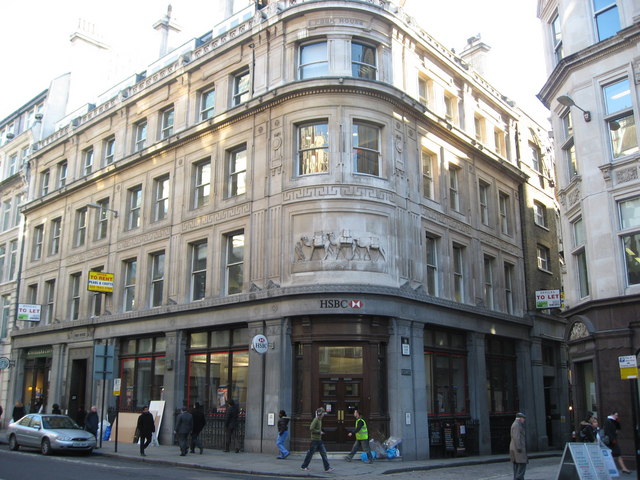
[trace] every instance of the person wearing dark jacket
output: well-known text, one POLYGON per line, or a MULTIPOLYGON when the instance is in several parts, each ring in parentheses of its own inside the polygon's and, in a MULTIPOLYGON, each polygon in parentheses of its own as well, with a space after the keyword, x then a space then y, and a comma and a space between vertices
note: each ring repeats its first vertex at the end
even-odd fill
POLYGON ((97 433, 99 425, 99 417, 97 413, 97 406, 92 406, 89 412, 86 417, 84 424, 85 426, 85 430, 93 434, 97 439, 97 433))
POLYGON ((149 411, 148 406, 144 406, 142 412, 138 418, 137 423, 137 428, 139 436, 140 448, 140 456, 146 456, 145 449, 148 447, 152 440, 153 432, 155 432, 155 424, 153 416, 149 411))
POLYGON ((62 414, 61 408, 60 408, 59 404, 55 403, 54 403, 52 407, 52 414, 62 414))
POLYGON ((180 456, 186 456, 189 450, 188 436, 193 431, 193 417, 186 407, 182 407, 182 413, 177 417, 176 426, 174 432, 177 436, 179 446, 181 451, 180 456))
POLYGON ((580 423, 579 438, 580 441, 586 443, 592 443, 596 441, 596 437, 597 431, 594 425, 594 417, 592 412, 587 412, 586 418, 580 423))
POLYGON ((13 421, 17 421, 26 415, 26 412, 24 406, 22 402, 18 401, 15 405, 13 409, 12 416, 13 421))
POLYGON ((234 442, 235 452, 239 454, 239 449, 237 437, 236 432, 238 423, 239 411, 238 407, 233 399, 229 399, 225 417, 225 432, 226 436, 225 441, 225 448, 224 452, 229 452, 231 442, 232 438, 234 442))
POLYGON ((85 425, 85 418, 86 420, 87 413, 81 405, 77 409, 76 413, 75 418, 76 423, 82 428, 84 429, 85 425))
POLYGON ((289 419, 286 415, 285 410, 280 410, 279 414, 279 418, 277 426, 278 430, 278 434, 276 442, 276 445, 280 453, 280 455, 276 458, 280 459, 284 459, 288 457, 290 453, 286 448, 285 444, 288 434, 288 429, 289 419))
POLYGON ((195 448, 198 447, 199 449, 199 453, 202 454, 203 452, 203 446, 201 440, 199 439, 199 435, 204 428, 206 424, 206 418, 202 408, 200 404, 196 402, 191 412, 193 419, 193 430, 191 436, 191 440, 190 449, 191 453, 195 453, 195 448))
POLYGON ((604 425, 604 442, 611 450, 611 454, 617 461, 622 472, 626 474, 630 474, 630 470, 628 470, 621 455, 621 449, 618 442, 618 432, 621 428, 619 421, 619 416, 617 410, 613 409, 613 413, 606 418, 604 425))

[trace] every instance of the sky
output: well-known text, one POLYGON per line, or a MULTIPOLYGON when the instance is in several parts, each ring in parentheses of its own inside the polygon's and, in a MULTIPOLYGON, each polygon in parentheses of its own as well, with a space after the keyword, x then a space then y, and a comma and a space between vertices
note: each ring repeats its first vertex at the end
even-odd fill
MULTIPOLYGON (((69 49, 69 36, 77 29, 79 17, 94 24, 96 33, 114 52, 120 52, 119 60, 130 65, 130 73, 141 70, 157 56, 158 40, 152 25, 164 16, 169 2, 172 6, 172 17, 181 28, 183 41, 202 35, 222 20, 221 15, 224 10, 224 0, 23 0, 2 2, 0 9, 0 44, 2 48, 4 72, 0 77, 0 119, 4 118, 48 87, 51 80, 70 70, 69 49)), ((541 123, 548 117, 548 113, 535 96, 546 80, 540 24, 536 16, 536 0, 406 0, 405 8, 425 29, 445 46, 460 52, 466 43, 466 39, 480 33, 483 42, 491 47, 487 63, 494 68, 484 74, 487 80, 541 123)), ((235 0, 236 11, 250 0, 235 0)))

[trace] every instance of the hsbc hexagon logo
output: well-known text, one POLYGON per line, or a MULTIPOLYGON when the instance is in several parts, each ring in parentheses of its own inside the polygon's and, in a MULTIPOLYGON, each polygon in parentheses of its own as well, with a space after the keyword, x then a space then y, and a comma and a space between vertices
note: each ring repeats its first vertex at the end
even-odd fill
POLYGON ((349 308, 354 309, 359 309, 363 307, 363 300, 351 300, 329 299, 320 300, 320 309, 345 309, 349 308))

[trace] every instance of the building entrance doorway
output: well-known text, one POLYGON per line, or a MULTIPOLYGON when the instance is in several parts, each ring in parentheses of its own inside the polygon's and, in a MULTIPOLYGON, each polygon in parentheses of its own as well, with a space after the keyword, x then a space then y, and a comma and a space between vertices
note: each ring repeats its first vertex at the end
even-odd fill
POLYGON ((300 451, 308 448, 310 439, 309 426, 317 408, 323 407, 327 413, 323 420, 323 440, 328 451, 349 451, 355 439, 347 434, 354 429, 353 410, 358 409, 366 419, 370 435, 382 438, 388 435, 388 424, 386 382, 386 341, 389 334, 378 318, 346 318, 338 319, 321 317, 313 319, 312 323, 305 323, 306 319, 292 323, 292 339, 294 346, 294 400, 292 438, 292 449, 300 451))
POLYGON ((354 422, 353 413, 355 409, 364 410, 361 397, 362 389, 362 378, 333 377, 320 379, 320 403, 327 412, 323 422, 324 440, 326 447, 338 450, 345 450, 350 448, 355 438, 348 437, 348 433, 353 430, 354 422))

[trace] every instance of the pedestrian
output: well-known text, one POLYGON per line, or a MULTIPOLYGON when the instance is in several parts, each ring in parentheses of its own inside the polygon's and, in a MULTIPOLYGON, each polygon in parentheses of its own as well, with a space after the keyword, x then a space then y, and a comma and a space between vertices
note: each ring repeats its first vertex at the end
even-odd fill
POLYGON ((52 407, 52 414, 62 414, 62 412, 59 405, 60 404, 54 403, 52 407))
POLYGON ((191 435, 191 439, 190 448, 191 453, 195 453, 195 448, 198 447, 199 449, 199 453, 202 454, 203 452, 203 446, 201 441, 199 435, 204 428, 206 424, 206 418, 202 408, 200 404, 196 402, 191 412, 193 419, 193 430, 191 435))
POLYGON ((620 468, 623 473, 628 474, 632 473, 627 468, 621 455, 621 449, 618 440, 618 432, 621 428, 619 421, 619 415, 617 409, 613 409, 611 414, 606 419, 603 427, 604 431, 604 436, 603 441, 607 447, 611 449, 611 454, 614 459, 616 459, 620 468))
MULTIPOLYGON (((579 441, 586 443, 592 443, 596 441, 597 430, 594 427, 594 417, 593 413, 589 411, 586 416, 584 420, 580 424, 579 433, 578 435, 579 441)), ((597 420, 596 423, 597 426, 597 420)))
POLYGON ((525 472, 528 461, 526 445, 525 422, 526 418, 525 414, 520 412, 516 414, 516 418, 511 427, 511 438, 509 450, 510 454, 510 459, 513 464, 513 475, 514 480, 524 480, 525 472))
POLYGON ((305 471, 309 471, 308 467, 315 451, 319 452, 322 459, 325 472, 332 472, 334 469, 330 467, 327 456, 326 449, 322 440, 322 436, 324 433, 322 430, 322 420, 326 413, 323 407, 319 407, 315 413, 315 417, 312 421, 309 428, 311 440, 310 447, 300 468, 305 471))
POLYGON ((26 415, 26 412, 24 406, 22 402, 18 401, 15 405, 13 409, 12 416, 13 422, 17 421, 26 415))
POLYGON ((155 432, 155 424, 153 416, 149 411, 149 407, 145 405, 141 413, 138 418, 136 428, 138 432, 140 447, 140 456, 146 456, 145 449, 148 447, 152 440, 153 432, 155 432))
POLYGON ((229 399, 225 417, 225 432, 226 436, 225 441, 225 448, 224 452, 229 452, 232 438, 234 440, 235 453, 239 453, 238 441, 236 432, 238 423, 239 411, 238 407, 233 399, 229 399))
POLYGON ((181 451, 180 456, 186 456, 189 450, 188 436, 193 431, 193 418, 186 406, 182 408, 182 413, 178 415, 174 432, 177 436, 179 446, 181 451))
POLYGON ((346 461, 351 462, 353 457, 359 449, 366 453, 368 459, 366 463, 371 464, 373 463, 373 458, 370 449, 367 425, 365 419, 361 416, 359 411, 356 408, 353 413, 356 420, 355 423, 355 431, 347 433, 350 438, 355 434, 355 441, 351 450, 345 458, 346 461))
POLYGON ((90 411, 87 413, 84 424, 85 426, 85 430, 93 434, 97 439, 97 433, 100 421, 99 422, 99 417, 97 413, 97 408, 95 405, 90 407, 90 411))
POLYGON ((286 440, 288 436, 288 429, 289 419, 286 415, 285 410, 280 410, 278 422, 277 426, 278 430, 278 434, 276 444, 280 454, 277 458, 280 459, 286 459, 291 453, 286 449, 285 444, 286 440))
POLYGON ((87 412, 85 411, 83 406, 79 406, 77 409, 75 418, 76 422, 80 427, 84 429, 85 425, 85 421, 87 414, 87 412))

